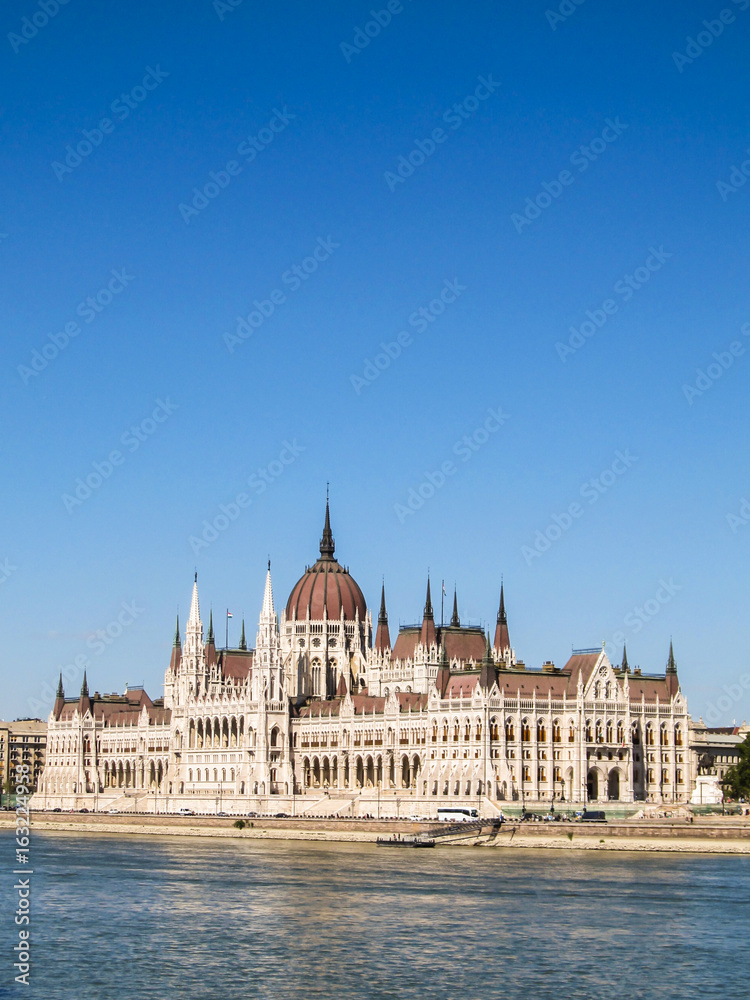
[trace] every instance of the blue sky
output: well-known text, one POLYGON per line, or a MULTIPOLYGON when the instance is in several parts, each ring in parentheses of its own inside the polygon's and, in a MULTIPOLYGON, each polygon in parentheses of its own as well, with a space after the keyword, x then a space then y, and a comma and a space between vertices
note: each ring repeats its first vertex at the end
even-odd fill
POLYGON ((122 690, 127 681, 160 695, 178 607, 184 620, 197 567, 204 621, 232 609, 231 644, 244 612, 253 637, 270 553, 278 607, 317 552, 329 480, 337 549, 376 612, 384 575, 391 626, 421 618, 427 572, 457 590, 463 620, 494 623, 502 576, 516 655, 532 667, 604 641, 617 662, 625 639, 631 664, 663 671, 671 638, 691 713, 725 723, 749 717, 747 676, 750 520, 747 388, 750 338, 747 268, 750 132, 747 110, 750 2, 527 4, 364 4, 115 2, 101 6, 24 2, 2 12, 0 277, 4 327, 1 387, 5 480, 0 599, 5 640, 0 716, 46 714, 60 667, 76 692, 84 662, 92 690, 122 690), (206 543, 204 521, 222 526, 206 543))

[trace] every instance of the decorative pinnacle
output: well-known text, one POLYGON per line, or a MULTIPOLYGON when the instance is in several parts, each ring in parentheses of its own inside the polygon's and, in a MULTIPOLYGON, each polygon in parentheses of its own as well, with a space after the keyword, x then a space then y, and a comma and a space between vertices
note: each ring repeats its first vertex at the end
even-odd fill
POLYGON ((207 638, 207 644, 214 644, 214 638, 212 618, 212 608, 210 611, 209 626, 207 638))
POLYGON ((383 579, 381 594, 381 602, 379 615, 378 620, 379 624, 387 624, 388 619, 387 614, 385 596, 384 581, 383 579))
POLYGON ((676 665, 674 657, 672 640, 670 637, 670 646, 668 662, 667 667, 667 671, 671 673, 676 673, 676 665))
POLYGON ((424 618, 433 618, 433 610, 431 600, 430 581, 429 572, 428 575, 426 598, 426 601, 424 611, 424 618))
POLYGON ((247 651, 247 646, 245 634, 245 629, 244 616, 242 619, 242 624, 241 635, 239 643, 239 649, 247 651))
POLYGON ((629 665, 627 657, 626 643, 623 646, 623 654, 621 668, 624 672, 629 672, 629 665))
POLYGON ((62 677, 62 673, 60 671, 58 687, 56 694, 56 698, 64 698, 64 693, 62 677))
POLYGON ((454 593, 453 612, 450 624, 455 627, 460 627, 460 622, 457 606, 457 590, 454 584, 454 593))
POLYGON ((84 670, 84 675, 80 694, 81 698, 90 696, 89 695, 86 670, 84 670))
POLYGON ((175 647, 180 647, 181 643, 180 634, 179 617, 178 613, 176 621, 176 628, 173 645, 175 647))
POLYGON ((498 614, 497 618, 497 622, 501 624, 507 624, 507 616, 505 608, 504 599, 504 585, 501 579, 501 589, 500 602, 498 614))

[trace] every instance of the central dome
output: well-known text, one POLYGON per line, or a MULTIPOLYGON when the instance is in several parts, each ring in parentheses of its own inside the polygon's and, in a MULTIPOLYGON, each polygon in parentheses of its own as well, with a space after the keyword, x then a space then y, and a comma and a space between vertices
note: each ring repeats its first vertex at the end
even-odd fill
POLYGON ((325 616, 330 620, 340 619, 343 611, 343 619, 353 621, 358 613, 360 621, 365 621, 367 609, 365 599, 359 586, 346 569, 334 559, 335 546, 330 525, 329 505, 327 501, 324 531, 320 544, 320 557, 314 565, 306 570, 291 592, 286 607, 286 619, 305 620, 308 616, 312 620, 323 620, 325 616))

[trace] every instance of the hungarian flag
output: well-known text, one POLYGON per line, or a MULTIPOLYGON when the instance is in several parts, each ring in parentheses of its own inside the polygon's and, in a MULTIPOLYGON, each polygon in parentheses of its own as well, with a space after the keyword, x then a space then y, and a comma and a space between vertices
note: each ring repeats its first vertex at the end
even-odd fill
POLYGON ((447 593, 445 588, 444 581, 442 583, 442 591, 443 595, 447 596, 447 593))
POLYGON ((227 610, 227 618, 232 618, 233 616, 233 614, 227 610))

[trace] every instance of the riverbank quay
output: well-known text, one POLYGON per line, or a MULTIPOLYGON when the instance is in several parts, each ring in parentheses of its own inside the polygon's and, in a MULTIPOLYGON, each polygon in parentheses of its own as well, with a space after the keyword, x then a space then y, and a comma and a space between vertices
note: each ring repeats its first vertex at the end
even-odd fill
MULTIPOLYGON (((521 848, 699 853, 704 854, 750 854, 750 819, 745 817, 696 817, 692 823, 686 819, 632 820, 617 822, 505 822, 499 827, 486 822, 479 831, 459 823, 416 822, 407 820, 324 819, 309 817, 258 817, 244 820, 244 828, 237 828, 235 817, 132 814, 94 814, 33 812, 31 820, 31 831, 58 834, 166 836, 277 840, 300 840, 375 843, 379 837, 423 835, 436 838, 438 847, 463 846, 515 849, 521 848)), ((14 813, 0 814, 0 831, 15 827, 14 813)))

